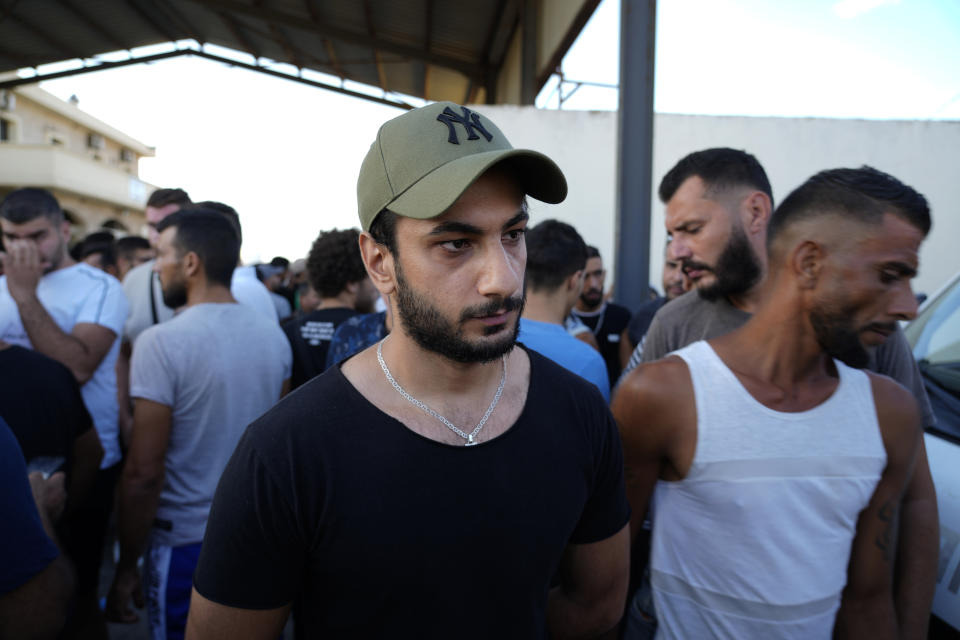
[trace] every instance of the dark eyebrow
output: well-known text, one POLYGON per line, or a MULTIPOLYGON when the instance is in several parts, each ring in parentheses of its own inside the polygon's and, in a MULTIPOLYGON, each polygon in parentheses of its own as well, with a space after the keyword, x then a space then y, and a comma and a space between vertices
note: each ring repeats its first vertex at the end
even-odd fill
MULTIPOLYGON (((467 223, 456 221, 446 221, 435 226, 429 233, 430 236, 441 235, 451 233, 478 236, 483 234, 483 230, 478 227, 467 223)), ((529 219, 529 215, 525 212, 519 212, 503 225, 503 230, 529 219)))
POLYGON ((456 221, 447 221, 439 224, 432 229, 429 234, 432 236, 450 233, 456 233, 468 235, 481 235, 483 230, 473 225, 456 221))
POLYGON ((529 214, 525 211, 520 211, 503 225, 503 229, 507 229, 516 225, 522 222, 529 220, 529 214))

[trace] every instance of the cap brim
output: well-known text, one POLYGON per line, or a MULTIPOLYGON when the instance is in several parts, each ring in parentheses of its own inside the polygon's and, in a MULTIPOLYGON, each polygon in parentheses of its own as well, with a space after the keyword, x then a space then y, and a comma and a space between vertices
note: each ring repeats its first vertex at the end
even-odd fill
POLYGON ((451 207, 464 191, 494 165, 506 161, 511 165, 511 174, 517 178, 523 191, 529 196, 546 203, 555 204, 563 201, 567 194, 567 183, 561 170, 550 158, 538 152, 522 149, 507 149, 475 154, 454 160, 436 169, 419 180, 388 204, 387 208, 401 216, 422 219, 428 219, 438 216, 451 207))

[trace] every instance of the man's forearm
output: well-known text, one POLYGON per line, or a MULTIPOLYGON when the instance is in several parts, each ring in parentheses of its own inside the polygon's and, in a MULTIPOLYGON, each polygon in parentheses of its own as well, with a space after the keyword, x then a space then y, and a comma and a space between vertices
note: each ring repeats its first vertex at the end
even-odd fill
POLYGON ((35 350, 48 356, 65 365, 73 374, 80 384, 85 383, 93 373, 84 366, 89 357, 86 345, 76 337, 63 331, 56 323, 34 294, 16 300, 21 321, 35 350))
POLYGON ((935 491, 926 456, 925 449, 921 448, 914 471, 901 506, 900 529, 896 569, 896 583, 895 602, 901 638, 910 640, 926 638, 930 612, 935 588, 939 543, 938 514, 935 491))
POLYGON ((155 475, 140 475, 125 468, 120 484, 118 510, 118 541, 120 545, 120 557, 117 565, 128 568, 135 566, 138 558, 143 553, 156 512, 163 483, 163 474, 155 475))
POLYGON ((581 601, 558 585, 549 591, 547 607, 547 624, 551 637, 557 640, 579 638, 594 638, 613 628, 618 622, 623 610, 623 603, 615 603, 588 601, 581 601))
POLYGON ((866 598, 852 599, 845 593, 837 617, 833 636, 834 640, 857 640, 869 638, 871 640, 895 640, 899 639, 897 619, 890 592, 886 591, 866 598))

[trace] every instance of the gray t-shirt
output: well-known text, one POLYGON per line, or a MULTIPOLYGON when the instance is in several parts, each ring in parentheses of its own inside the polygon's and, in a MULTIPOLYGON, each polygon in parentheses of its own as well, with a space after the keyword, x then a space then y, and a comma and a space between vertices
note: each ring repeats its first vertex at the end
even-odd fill
POLYGON ((157 543, 174 546, 202 541, 211 501, 221 474, 246 426, 266 412, 279 400, 283 383, 291 374, 292 355, 289 343, 276 321, 267 319, 249 306, 233 303, 201 304, 189 307, 172 319, 144 330, 137 340, 131 363, 131 396, 155 402, 172 408, 170 439, 165 457, 165 478, 156 518, 164 526, 154 527, 157 543))
MULTIPOLYGON (((751 314, 735 307, 724 298, 713 302, 705 300, 694 290, 676 299, 658 311, 644 339, 635 350, 620 379, 641 362, 649 362, 660 359, 672 352, 699 340, 715 338, 739 328, 749 320, 751 314)), ((922 378, 907 341, 900 328, 884 342, 870 351, 870 361, 866 368, 871 371, 885 375, 895 380, 912 392, 922 410, 924 427, 934 426, 936 421, 925 390, 922 378)))

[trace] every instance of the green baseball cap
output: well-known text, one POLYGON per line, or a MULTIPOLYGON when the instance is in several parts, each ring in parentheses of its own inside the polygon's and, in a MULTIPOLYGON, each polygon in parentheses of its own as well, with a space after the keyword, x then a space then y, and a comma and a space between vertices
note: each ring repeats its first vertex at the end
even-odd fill
POLYGON ((368 230, 374 219, 385 208, 401 216, 422 219, 434 218, 447 210, 473 182, 494 165, 509 159, 509 169, 527 195, 547 203, 559 203, 566 198, 567 184, 561 170, 549 157, 531 150, 515 149, 492 121, 470 109, 450 102, 438 102, 408 112, 390 120, 382 125, 361 166, 357 187, 359 217, 364 231, 368 230))

